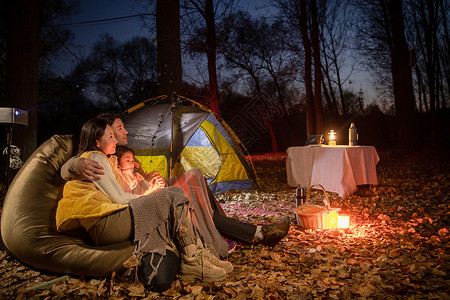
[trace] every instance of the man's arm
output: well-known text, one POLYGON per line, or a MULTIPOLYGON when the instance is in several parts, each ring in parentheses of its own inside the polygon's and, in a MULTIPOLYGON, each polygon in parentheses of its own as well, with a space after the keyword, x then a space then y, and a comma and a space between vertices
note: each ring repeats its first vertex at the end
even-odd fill
POLYGON ((134 158, 134 166, 135 172, 136 172, 142 176, 145 177, 146 173, 143 169, 142 166, 142 165, 139 160, 135 157, 134 158))
POLYGON ((83 179, 91 181, 98 180, 100 179, 99 175, 104 175, 103 168, 97 161, 89 159, 78 157, 80 156, 74 156, 67 161, 61 168, 60 174, 63 179, 67 181, 73 179, 78 176, 81 176, 83 179))

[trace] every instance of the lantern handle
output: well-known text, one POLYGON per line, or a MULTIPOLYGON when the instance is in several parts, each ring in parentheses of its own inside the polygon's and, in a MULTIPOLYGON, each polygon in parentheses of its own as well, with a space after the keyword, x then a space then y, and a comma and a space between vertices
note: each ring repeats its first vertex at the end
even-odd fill
POLYGON ((318 184, 313 184, 315 185, 311 185, 308 190, 306 196, 305 203, 307 203, 310 195, 310 193, 313 187, 320 187, 324 193, 325 194, 325 198, 323 200, 324 203, 328 211, 329 210, 331 209, 330 204, 330 200, 328 195, 325 189, 322 185, 318 184))

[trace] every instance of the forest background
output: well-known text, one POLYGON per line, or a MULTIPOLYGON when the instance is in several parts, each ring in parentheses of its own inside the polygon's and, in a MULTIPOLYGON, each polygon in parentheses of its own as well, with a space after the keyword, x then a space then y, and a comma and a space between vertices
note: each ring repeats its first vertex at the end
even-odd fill
MULTIPOLYGON (((449 132, 450 42, 448 24, 450 1, 444 0, 395 1, 391 0, 365 1, 276 0, 264 5, 268 13, 255 15, 250 11, 242 10, 238 0, 201 0, 131 1, 143 9, 141 14, 122 18, 140 17, 149 35, 134 36, 131 31, 129 41, 120 42, 108 34, 103 34, 88 52, 81 51, 70 28, 71 20, 79 11, 79 0, 45 0, 29 1, 11 1, 0 9, 0 107, 16 107, 29 111, 29 126, 14 126, 13 143, 21 148, 23 161, 43 142, 54 134, 77 134, 85 121, 103 111, 122 111, 147 99, 163 94, 178 94, 192 99, 208 107, 226 121, 251 153, 284 152, 289 146, 304 145, 309 134, 323 134, 326 139, 331 128, 337 131, 338 144, 347 144, 349 124, 357 123, 360 144, 375 145, 377 149, 423 145, 433 147, 448 146, 450 139, 449 132), (355 72, 364 72, 369 75, 373 91, 370 99, 355 79, 355 72), (62 74, 54 64, 59 61, 75 59, 76 64, 69 74, 62 74)), ((0 132, 1 149, 5 148, 6 130, 0 132)))

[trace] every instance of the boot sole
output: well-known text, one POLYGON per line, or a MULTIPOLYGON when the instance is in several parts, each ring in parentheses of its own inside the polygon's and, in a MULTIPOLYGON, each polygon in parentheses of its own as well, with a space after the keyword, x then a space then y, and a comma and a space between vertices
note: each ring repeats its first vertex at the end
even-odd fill
POLYGON ((209 282, 212 281, 222 281, 226 276, 226 274, 221 275, 223 276, 211 277, 204 277, 194 274, 187 274, 181 275, 180 273, 180 280, 182 281, 191 282, 196 280, 197 279, 201 281, 209 282))
POLYGON ((226 274, 230 274, 233 270, 233 266, 230 264, 228 265, 227 263, 226 265, 216 264, 212 261, 210 259, 211 264, 215 265, 217 267, 221 268, 225 270, 226 274))

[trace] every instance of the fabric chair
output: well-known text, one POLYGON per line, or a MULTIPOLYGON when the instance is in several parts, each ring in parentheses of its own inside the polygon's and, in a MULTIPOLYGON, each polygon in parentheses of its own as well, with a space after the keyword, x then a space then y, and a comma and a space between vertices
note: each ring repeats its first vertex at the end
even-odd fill
POLYGON ((86 233, 82 230, 65 233, 56 231, 55 216, 57 204, 62 195, 64 181, 60 176, 60 168, 74 153, 74 143, 71 135, 55 135, 39 147, 28 159, 14 179, 9 188, 5 200, 1 216, 1 234, 5 245, 12 255, 25 264, 38 269, 58 273, 86 276, 110 276, 114 271, 118 272, 124 270, 123 264, 133 253, 134 245, 131 241, 102 247, 94 246, 86 233))

